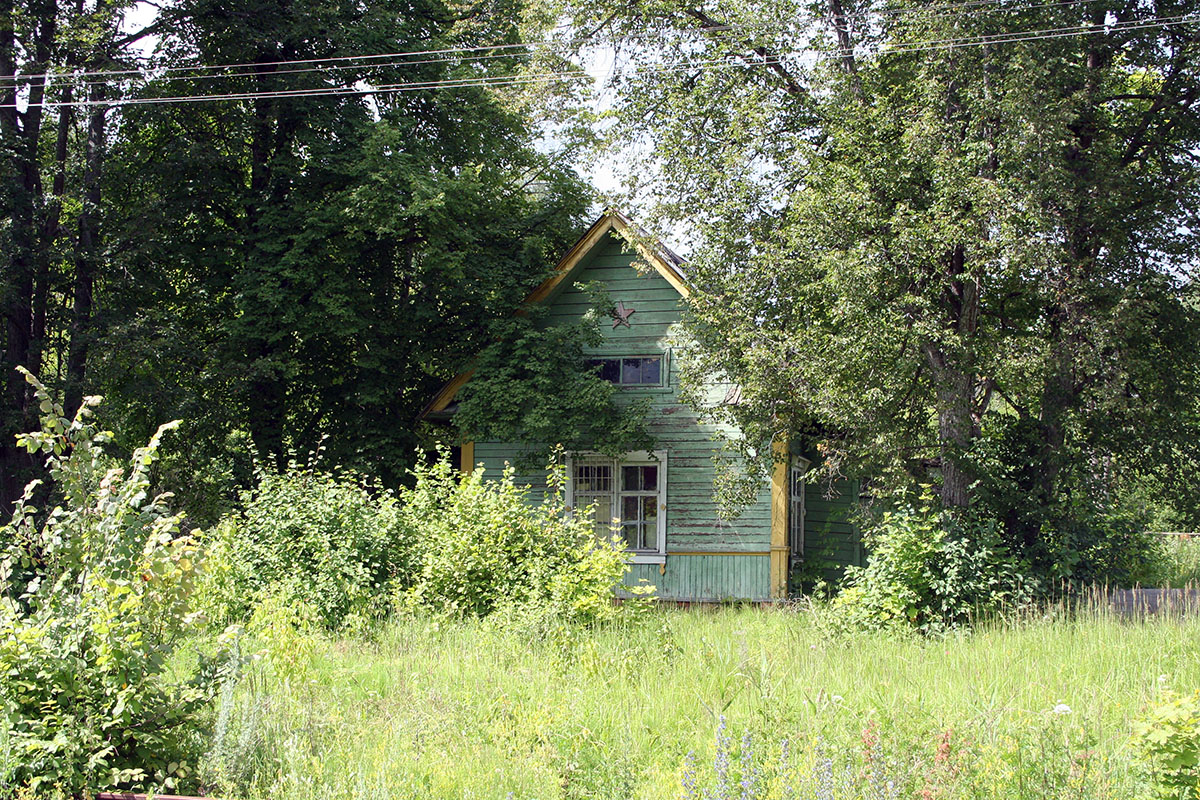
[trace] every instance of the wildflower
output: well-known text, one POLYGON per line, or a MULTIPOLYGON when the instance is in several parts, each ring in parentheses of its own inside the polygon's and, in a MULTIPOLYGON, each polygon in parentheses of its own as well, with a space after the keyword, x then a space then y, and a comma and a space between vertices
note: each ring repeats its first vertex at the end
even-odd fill
POLYGON ((1063 716, 1071 713, 1071 708, 1064 703, 1059 702, 1052 710, 1052 714, 1063 716))
POLYGON ((951 746, 952 730, 948 729, 941 734, 934 759, 936 764, 944 764, 949 762, 952 750, 951 746))
POLYGON ((742 778, 741 783, 741 800, 753 800, 757 795, 757 788, 759 773, 757 766, 753 762, 752 736, 748 729, 744 732, 740 756, 740 761, 742 778))
POLYGON ((696 757, 694 751, 689 751, 686 757, 681 781, 683 792, 683 800, 698 800, 699 795, 697 790, 696 773, 696 757))
POLYGON ((730 741, 726 731, 726 717, 720 714, 716 734, 716 753, 714 763, 714 769, 717 785, 718 797, 725 798, 729 796, 729 763, 730 741))

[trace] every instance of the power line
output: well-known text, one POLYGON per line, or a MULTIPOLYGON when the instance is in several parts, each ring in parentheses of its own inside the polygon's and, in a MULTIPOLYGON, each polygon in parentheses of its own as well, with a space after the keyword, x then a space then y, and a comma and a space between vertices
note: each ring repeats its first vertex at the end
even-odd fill
MULTIPOLYGON (((151 76, 157 80, 189 80, 283 74, 376 67, 393 67, 414 64, 440 63, 462 61, 456 54, 543 48, 550 45, 547 41, 432 49, 351 56, 343 56, 210 65, 187 65, 160 67, 152 70, 160 73, 193 72, 206 70, 249 69, 254 71, 239 73, 221 73, 213 76, 197 75, 180 76, 160 75, 151 76), (319 64, 325 65, 292 70, 264 70, 259 68, 300 65, 319 64), (352 61, 372 61, 392 58, 389 62, 375 64, 347 64, 352 61), (396 61, 414 56, 440 56, 436 58, 413 61, 396 61)), ((925 16, 946 11, 962 10, 966 12, 986 10, 994 6, 1000 11, 1026 11, 1044 8, 1077 6, 1096 0, 1058 0, 1023 6, 1011 6, 1011 0, 966 0, 962 2, 924 7, 905 7, 842 15, 844 19, 870 19, 873 15, 890 16, 925 16)), ((138 69, 77 71, 68 73, 30 73, 9 77, 4 80, 26 81, 40 78, 116 78, 124 76, 130 79, 147 78, 147 68, 138 69)), ((701 32, 736 30, 751 30, 751 26, 734 24, 693 30, 701 32)), ((471 61, 508 57, 508 52, 471 56, 471 61)))
MULTIPOLYGON (((431 80, 423 82, 405 82, 361 88, 350 86, 261 91, 252 91, 137 98, 107 101, 80 100, 69 103, 43 102, 41 106, 52 107, 123 106, 186 103, 231 100, 309 98, 307 97, 385 95, 445 88, 500 88, 528 83, 579 80, 588 76, 581 70, 431 80)), ((949 49, 956 47, 981 46, 1063 38, 1073 36, 1168 27, 1196 21, 1193 15, 1181 15, 1118 23, 1106 27, 1082 26, 1013 32, 987 36, 961 37, 919 42, 911 46, 883 49, 877 55, 892 55, 949 49)), ((722 59, 683 62, 646 67, 637 72, 641 75, 663 74, 691 69, 709 70, 748 67, 747 62, 722 59)), ((837 50, 825 53, 814 51, 794 51, 764 58, 749 64, 767 66, 806 56, 813 61, 845 55, 845 51, 837 50)), ((1 107, 14 107, 13 103, 1 107)))
MULTIPOLYGON (((261 68, 302 64, 328 64, 385 59, 396 59, 414 56, 432 56, 456 53, 466 53, 527 48, 534 45, 528 43, 503 44, 407 51, 351 56, 337 56, 302 59, 208 65, 168 66, 155 68, 159 71, 167 73, 185 71, 261 68)), ((64 74, 75 78, 128 76, 139 77, 146 75, 146 69, 126 69, 122 70, 99 70, 71 72, 64 74)), ((64 73, 46 72, 21 75, 22 79, 63 77, 64 73)), ((313 67, 317 70, 325 68, 313 67)))

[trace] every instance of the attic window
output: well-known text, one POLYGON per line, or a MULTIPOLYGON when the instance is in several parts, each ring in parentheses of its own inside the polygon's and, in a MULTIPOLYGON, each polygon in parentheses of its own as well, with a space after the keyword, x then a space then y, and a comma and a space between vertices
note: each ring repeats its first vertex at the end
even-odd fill
POLYGON ((662 386, 662 358, 658 356, 651 357, 630 357, 591 359, 587 361, 587 365, 596 371, 603 380, 622 386, 662 386))

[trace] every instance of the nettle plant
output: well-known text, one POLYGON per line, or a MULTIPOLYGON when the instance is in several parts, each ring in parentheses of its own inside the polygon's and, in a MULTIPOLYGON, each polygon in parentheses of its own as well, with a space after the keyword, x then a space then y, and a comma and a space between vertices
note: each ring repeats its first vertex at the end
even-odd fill
POLYGON ((1131 741, 1154 780, 1157 796, 1170 800, 1200 797, 1200 690, 1186 695, 1163 689, 1158 700, 1134 723, 1131 741))
POLYGON ((173 682, 167 664, 181 636, 195 620, 188 612, 187 599, 196 559, 194 536, 180 534, 180 518, 165 505, 169 495, 151 496, 149 470, 156 459, 160 437, 176 423, 166 424, 122 466, 102 449, 112 436, 92 423, 92 410, 100 398, 87 398, 72 421, 31 373, 24 372, 41 405, 41 430, 17 438, 30 453, 44 453, 56 504, 47 514, 32 506, 38 483, 30 483, 0 535, 0 700, 7 736, 7 758, 0 761, 0 793, 64 798, 115 787, 171 788, 188 782, 194 767, 186 756, 195 716, 207 700, 210 670, 202 668, 189 683, 173 682))

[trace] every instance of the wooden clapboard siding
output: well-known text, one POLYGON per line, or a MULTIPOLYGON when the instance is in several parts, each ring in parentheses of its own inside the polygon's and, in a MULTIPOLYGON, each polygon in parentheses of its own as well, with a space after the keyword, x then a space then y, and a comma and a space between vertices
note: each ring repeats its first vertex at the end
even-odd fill
MULTIPOLYGON (((663 387, 625 387, 618 390, 618 401, 650 399, 647 427, 658 443, 654 447, 668 451, 666 531, 667 557, 665 565, 634 565, 629 581, 646 580, 661 598, 685 600, 764 599, 770 597, 769 553, 771 544, 771 513, 769 487, 765 484, 758 498, 735 519, 723 522, 713 499, 714 453, 718 428, 700 423, 695 412, 678 398, 680 347, 676 334, 683 298, 659 273, 641 274, 632 265, 635 257, 624 250, 621 240, 611 235, 586 256, 573 280, 549 298, 545 324, 564 324, 577 321, 592 307, 591 298, 573 284, 593 281, 604 282, 611 300, 634 309, 629 328, 602 322, 603 342, 589 351, 597 355, 665 355, 665 379, 663 387), (680 552, 723 552, 715 556, 671 555, 680 552)), ((487 474, 496 475, 506 462, 517 463, 522 448, 510 443, 478 442, 474 444, 474 461, 483 463, 487 474)), ((528 471, 517 479, 538 489, 544 486, 546 476, 528 471)), ((714 393, 724 394, 724 387, 714 387, 714 393)))
POLYGON ((771 599, 768 553, 757 555, 669 555, 662 569, 656 565, 634 565, 625 580, 626 586, 651 585, 657 587, 656 596, 665 599, 684 601, 765 600, 771 599))
POLYGON ((840 578, 846 566, 864 564, 864 556, 860 532, 851 519, 853 504, 857 498, 859 487, 858 481, 844 480, 835 482, 832 487, 812 486, 807 487, 805 529, 805 559, 818 565, 826 578, 835 580, 840 578))
MULTIPOLYGON (((591 298, 574 284, 595 281, 605 284, 611 300, 634 309, 629 328, 602 321, 603 342, 589 351, 598 356, 665 355, 665 381, 662 387, 624 387, 618 390, 618 401, 649 400, 647 427, 656 440, 655 449, 667 451, 666 564, 634 564, 625 582, 631 586, 642 582, 655 586, 658 598, 680 600, 768 599, 778 595, 786 578, 787 554, 780 531, 786 531, 787 501, 772 514, 771 482, 765 482, 754 501, 733 520, 723 520, 713 496, 715 472, 713 457, 720 444, 716 436, 731 429, 701 423, 695 412, 678 398, 680 359, 685 355, 678 327, 683 298, 660 272, 639 273, 632 265, 636 257, 624 249, 621 239, 610 233, 579 261, 576 273, 542 298, 548 305, 543 325, 577 322, 592 306, 591 298), (776 536, 774 559, 771 554, 773 522, 776 536)), ((808 487, 805 559, 823 558, 829 577, 836 577, 847 564, 861 563, 861 545, 847 513, 858 486, 844 481, 836 486, 837 495, 826 499, 816 487, 808 487)), ((512 443, 474 442, 471 452, 474 462, 484 465, 485 475, 498 476, 507 462, 523 466, 515 478, 534 488, 533 499, 538 501, 545 486, 544 470, 527 468, 528 454, 538 450, 512 443)), ((719 401, 728 387, 713 385, 708 392, 719 401)))

